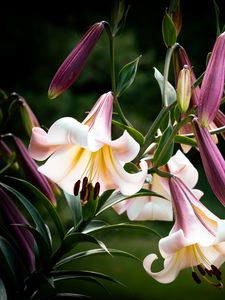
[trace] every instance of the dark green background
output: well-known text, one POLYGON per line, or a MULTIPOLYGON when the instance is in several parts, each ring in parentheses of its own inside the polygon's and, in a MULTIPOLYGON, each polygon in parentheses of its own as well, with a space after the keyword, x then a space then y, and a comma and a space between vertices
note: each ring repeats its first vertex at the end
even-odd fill
MULTIPOLYGON (((97 1, 64 1, 58 4, 49 2, 50 8, 44 3, 38 2, 27 4, 26 10, 21 2, 16 4, 6 3, 6 7, 0 11, 0 88, 8 93, 17 92, 25 98, 36 114, 43 126, 48 127, 57 119, 64 116, 72 116, 81 121, 100 95, 111 90, 110 79, 108 41, 105 32, 90 57, 85 68, 73 86, 56 100, 48 100, 47 95, 48 86, 57 69, 85 31, 94 23, 103 20, 110 20, 110 9, 113 1, 97 1)), ((165 9, 168 5, 168 1, 126 1, 131 4, 125 28, 116 43, 116 67, 118 72, 122 66, 142 54, 135 82, 121 98, 121 105, 126 114, 138 129, 145 134, 161 107, 161 99, 159 89, 153 75, 153 67, 158 68, 162 73, 166 50, 162 40, 161 23, 165 9)), ((112 284, 106 284, 112 294, 111 296, 88 283, 76 282, 70 282, 69 289, 95 295, 100 299, 184 299, 223 299, 224 291, 219 291, 211 286, 204 283, 199 286, 191 279, 191 270, 185 270, 174 283, 167 285, 159 284, 147 275, 140 264, 127 258, 99 256, 93 259, 87 259, 74 266, 83 269, 90 269, 111 274, 126 284, 129 289, 119 288, 112 284)), ((204 71, 207 53, 211 51, 216 35, 215 15, 213 1, 181 1, 183 12, 183 27, 177 41, 188 51, 197 77, 204 71)), ((148 254, 157 251, 157 239, 154 235, 139 231, 120 230, 99 235, 107 246, 129 251, 142 259, 148 254)), ((198 167, 201 175, 199 185, 205 192, 204 202, 222 218, 224 214, 222 207, 212 195, 204 176, 196 150, 192 150, 188 155, 198 167)), ((165 235, 173 224, 156 222, 146 222, 146 224, 165 235)), ((111 223, 126 221, 126 216, 117 216, 112 210, 101 216, 111 223)), ((224 1, 217 1, 221 11, 221 20, 225 22, 224 13, 224 1)), ((23 139, 23 132, 17 132, 23 139)))

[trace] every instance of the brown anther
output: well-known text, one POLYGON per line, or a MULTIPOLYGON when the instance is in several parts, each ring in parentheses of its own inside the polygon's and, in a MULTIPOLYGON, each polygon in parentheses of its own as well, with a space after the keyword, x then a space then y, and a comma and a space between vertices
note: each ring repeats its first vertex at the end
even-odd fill
POLYGON ((201 265, 197 265, 197 268, 201 275, 204 276, 206 275, 206 272, 201 265))
POLYGON ((224 283, 220 282, 214 285, 214 286, 219 289, 222 289, 223 288, 223 284, 224 283))
POLYGON ((75 183, 74 187, 73 192, 75 196, 77 196, 79 192, 80 186, 81 181, 79 180, 75 183))
POLYGON ((95 185, 94 190, 94 200, 97 199, 98 195, 99 197, 100 188, 100 184, 98 181, 95 185))
POLYGON ((205 267, 205 271, 211 278, 212 276, 212 270, 210 270, 206 268, 205 267))
POLYGON ((91 192, 93 188, 92 184, 90 182, 87 187, 87 202, 90 198, 91 192))
POLYGON ((222 274, 220 270, 214 265, 211 265, 211 269, 213 274, 215 275, 218 280, 221 280, 221 276, 222 274))
POLYGON ((80 193, 80 199, 82 200, 86 200, 86 197, 87 191, 85 187, 83 188, 82 189, 80 193))
POLYGON ((89 178, 85 177, 83 179, 82 185, 82 189, 84 189, 88 183, 88 179, 89 178))
POLYGON ((199 284, 201 283, 201 279, 198 277, 197 273, 193 271, 192 274, 192 276, 195 282, 199 284))

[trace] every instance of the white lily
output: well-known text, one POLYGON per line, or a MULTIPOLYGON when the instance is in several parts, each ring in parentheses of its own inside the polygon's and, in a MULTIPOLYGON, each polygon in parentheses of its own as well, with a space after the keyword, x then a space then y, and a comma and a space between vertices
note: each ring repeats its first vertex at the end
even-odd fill
POLYGON ((143 264, 146 271, 157 281, 163 283, 169 283, 175 280, 181 270, 187 268, 191 267, 193 278, 200 284, 202 278, 217 287, 222 288, 221 277, 221 273, 218 269, 225 260, 225 220, 222 220, 211 212, 199 201, 188 187, 177 177, 170 178, 170 188, 174 206, 175 216, 175 224, 167 237, 162 238, 159 242, 159 249, 161 254, 164 259, 164 267, 161 272, 152 272, 152 264, 157 258, 157 254, 150 254, 144 259, 143 264))
MULTIPOLYGON (((149 183, 145 183, 144 188, 152 191, 162 196, 162 197, 151 196, 139 197, 134 198, 123 201, 113 206, 115 210, 119 215, 126 211, 127 215, 130 220, 160 220, 169 221, 173 220, 173 213, 171 199, 171 195, 169 186, 169 182, 167 178, 163 178, 158 175, 154 173, 149 183)), ((196 184, 198 180, 198 173, 196 168, 192 164, 186 156, 179 150, 178 150, 174 156, 168 161, 167 166, 163 167, 163 170, 167 171, 183 180, 190 188, 193 188, 196 184)), ((202 195, 201 191, 195 190, 196 194, 202 195)))
POLYGON ((134 159, 138 153, 140 147, 138 143, 125 131, 121 137, 112 142, 111 135, 112 112, 113 102, 113 96, 110 91, 100 97, 83 122, 81 123, 70 117, 65 117, 58 120, 50 127, 47 134, 43 129, 37 127, 33 128, 32 135, 29 147, 29 152, 32 157, 37 160, 47 160, 38 170, 60 186, 64 190, 73 195, 73 189, 76 182, 86 177, 94 186, 98 181, 100 184, 100 193, 108 189, 119 189, 123 195, 130 195, 135 193, 141 189, 147 174, 147 162, 140 162, 141 171, 137 173, 131 174, 126 172, 123 167, 124 164, 134 159))

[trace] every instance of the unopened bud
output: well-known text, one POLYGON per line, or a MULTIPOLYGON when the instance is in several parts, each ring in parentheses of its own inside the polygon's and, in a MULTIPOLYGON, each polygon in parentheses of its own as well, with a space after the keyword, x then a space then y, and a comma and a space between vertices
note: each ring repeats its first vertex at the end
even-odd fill
POLYGON ((177 99, 179 107, 182 113, 184 113, 188 110, 190 102, 191 96, 191 80, 190 71, 187 65, 185 65, 183 69, 180 71, 178 79, 177 88, 177 99))

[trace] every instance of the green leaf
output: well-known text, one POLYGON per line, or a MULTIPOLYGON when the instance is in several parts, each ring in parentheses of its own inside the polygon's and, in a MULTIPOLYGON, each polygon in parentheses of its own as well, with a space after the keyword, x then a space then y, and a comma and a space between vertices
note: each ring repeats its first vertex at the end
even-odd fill
POLYGON ((166 46, 166 47, 170 47, 174 45, 176 42, 176 28, 171 17, 169 16, 167 12, 165 12, 165 14, 163 18, 162 25, 162 33, 164 42, 166 46))
POLYGON ((219 15, 220 13, 219 8, 215 0, 213 0, 215 13, 216 17, 216 22, 217 36, 219 36, 221 32, 220 30, 219 19, 219 15))
POLYGON ((139 131, 134 128, 128 126, 122 123, 115 120, 112 120, 112 123, 117 126, 123 129, 127 130, 127 131, 136 141, 137 142, 141 145, 144 143, 144 137, 139 131))
POLYGON ((190 146, 197 147, 197 143, 196 143, 195 139, 179 135, 176 135, 175 139, 175 143, 190 145, 190 146))
POLYGON ((5 287, 3 282, 0 277, 0 299, 3 300, 7 300, 7 295, 5 287))
POLYGON ((60 299, 64 300, 77 299, 87 299, 91 300, 90 299, 94 300, 93 298, 86 295, 74 293, 57 293, 57 294, 47 297, 46 296, 43 298, 38 298, 38 300, 47 300, 60 299))
POLYGON ((120 97, 130 86, 133 82, 135 78, 139 61, 141 57, 142 56, 139 56, 133 61, 125 65, 120 71, 118 76, 117 89, 117 97, 120 97))
POLYGON ((60 238, 62 240, 64 237, 64 229, 59 216, 55 208, 45 195, 38 189, 30 183, 24 180, 18 178, 12 177, 8 177, 8 178, 19 181, 20 182, 24 185, 31 191, 35 194, 37 198, 39 203, 43 204, 42 205, 47 211, 49 215, 52 219, 57 230, 60 238))
POLYGON ((112 190, 108 190, 102 193, 98 200, 98 207, 96 212, 98 212, 104 204, 109 198, 112 194, 114 191, 114 189, 110 189, 112 190))
POLYGON ((17 263, 19 262, 19 258, 11 244, 7 241, 4 237, 0 236, 0 245, 1 261, 1 265, 3 265, 3 263, 2 258, 4 261, 6 266, 4 269, 4 275, 6 275, 12 282, 18 290, 22 283, 22 275, 20 267, 21 266, 17 263))
POLYGON ((129 173, 136 173, 140 171, 137 166, 137 165, 131 162, 129 162, 124 165, 124 169, 129 173))
POLYGON ((57 279, 62 278, 62 279, 67 278, 65 279, 75 278, 79 276, 80 277, 82 276, 83 278, 88 277, 95 277, 101 279, 103 279, 123 286, 125 285, 113 277, 102 273, 92 271, 80 270, 70 271, 72 270, 56 270, 58 271, 53 271, 49 274, 52 276, 57 279))
POLYGON ((173 131, 173 130, 172 126, 168 126, 168 127, 163 133, 160 139, 156 150, 154 156, 153 161, 155 166, 158 167, 166 164, 173 154, 174 145, 174 141, 173 141, 168 145, 166 145, 168 140, 170 137, 173 131), (165 146, 167 147, 166 151, 163 150, 165 146))
MULTIPOLYGON (((63 259, 56 263, 55 268, 61 267, 61 266, 65 264, 70 263, 75 260, 83 258, 86 258, 93 255, 99 255, 106 254, 106 253, 103 249, 99 249, 93 249, 85 251, 79 252, 63 259)), ((108 249, 111 254, 111 255, 115 255, 127 257, 131 258, 138 261, 142 263, 142 260, 132 254, 129 253, 121 250, 113 249, 110 248, 108 249)))
POLYGON ((109 254, 110 254, 107 248, 103 242, 88 234, 82 233, 72 233, 65 237, 65 238, 62 242, 61 246, 61 250, 60 250, 62 254, 63 255, 70 251, 71 250, 79 243, 83 242, 87 242, 97 244, 106 252, 109 254))
POLYGON ((70 207, 73 219, 74 226, 75 230, 83 220, 82 211, 82 207, 80 201, 80 197, 69 194, 65 192, 64 193, 65 197, 69 206, 70 207))
POLYGON ((32 219, 37 227, 38 230, 41 234, 50 248, 51 248, 51 243, 48 232, 45 225, 44 221, 36 208, 32 205, 28 199, 19 192, 6 184, 0 183, 2 186, 16 196, 17 198, 22 204, 30 215, 32 219))
POLYGON ((159 234, 159 233, 152 229, 147 226, 139 224, 129 223, 118 223, 120 224, 104 225, 99 227, 93 228, 94 229, 90 231, 94 233, 103 231, 107 230, 124 229, 130 229, 143 230, 154 234, 161 238, 163 237, 159 234))
POLYGON ((133 195, 129 196, 125 196, 123 195, 119 192, 117 192, 111 195, 101 208, 96 215, 96 216, 98 215, 107 209, 120 202, 125 200, 138 197, 153 196, 157 197, 164 198, 164 197, 152 191, 147 190, 143 189, 142 188, 139 192, 133 195))
MULTIPOLYGON (((168 105, 170 105, 176 101, 176 91, 172 85, 167 80, 166 87, 166 93, 167 95, 168 105)), ((161 92, 161 96, 163 97, 164 81, 164 77, 157 68, 153 67, 154 71, 154 76, 157 81, 161 92)))

